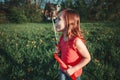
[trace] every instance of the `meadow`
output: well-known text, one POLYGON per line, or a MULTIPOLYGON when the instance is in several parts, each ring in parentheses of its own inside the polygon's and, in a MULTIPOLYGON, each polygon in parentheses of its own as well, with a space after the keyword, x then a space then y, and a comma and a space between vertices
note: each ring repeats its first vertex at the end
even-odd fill
MULTIPOLYGON (((59 80, 59 66, 58 64, 53 57, 54 50, 55 46, 55 38, 52 23, 33 23, 15 24, 9 23, 7 24, 0 24, 0 80, 59 80)), ((120 62, 120 28, 119 23, 111 22, 100 22, 98 23, 81 23, 81 28, 86 41, 86 46, 87 46, 92 58, 91 62, 85 67, 83 69, 84 73, 83 71, 82 77, 81 75, 82 80, 120 80, 120 68, 119 70, 120 62)))

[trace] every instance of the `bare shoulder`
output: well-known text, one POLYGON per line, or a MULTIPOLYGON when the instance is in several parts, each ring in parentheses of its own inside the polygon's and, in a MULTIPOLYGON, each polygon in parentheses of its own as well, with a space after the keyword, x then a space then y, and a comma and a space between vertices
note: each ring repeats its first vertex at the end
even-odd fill
POLYGON ((88 50, 86 46, 79 37, 78 39, 77 37, 76 42, 76 47, 80 53, 84 58, 89 58, 90 60, 90 55, 88 50))
POLYGON ((81 39, 80 38, 76 38, 75 42, 76 46, 77 47, 81 47, 85 46, 85 45, 81 39))

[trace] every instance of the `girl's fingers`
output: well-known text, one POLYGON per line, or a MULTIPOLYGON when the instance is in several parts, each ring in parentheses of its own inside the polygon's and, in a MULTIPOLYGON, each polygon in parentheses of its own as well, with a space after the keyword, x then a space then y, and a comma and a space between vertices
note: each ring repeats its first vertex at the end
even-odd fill
POLYGON ((72 66, 68 65, 68 68, 72 68, 72 66))
POLYGON ((55 47, 55 53, 59 53, 59 51, 58 47, 55 47))

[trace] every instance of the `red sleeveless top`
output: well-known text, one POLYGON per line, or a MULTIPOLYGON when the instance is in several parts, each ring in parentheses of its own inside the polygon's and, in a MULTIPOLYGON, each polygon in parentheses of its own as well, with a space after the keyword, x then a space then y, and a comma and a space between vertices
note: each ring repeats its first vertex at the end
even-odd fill
MULTIPOLYGON (((64 41, 63 36, 61 36, 59 46, 61 53, 61 60, 67 65, 74 66, 79 63, 82 59, 82 57, 76 47, 75 42, 77 38, 80 38, 78 37, 74 37, 67 41, 64 41)), ((82 73, 82 69, 80 69, 76 72, 75 73, 76 78, 77 77, 81 75, 82 73)), ((62 68, 61 66, 61 70, 64 70, 62 68)))

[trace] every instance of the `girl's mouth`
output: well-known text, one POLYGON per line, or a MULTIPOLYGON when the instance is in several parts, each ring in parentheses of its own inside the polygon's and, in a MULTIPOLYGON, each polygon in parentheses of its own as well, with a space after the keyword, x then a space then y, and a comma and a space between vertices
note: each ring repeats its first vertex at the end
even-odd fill
POLYGON ((60 25, 58 25, 54 26, 58 29, 60 28, 60 25))

